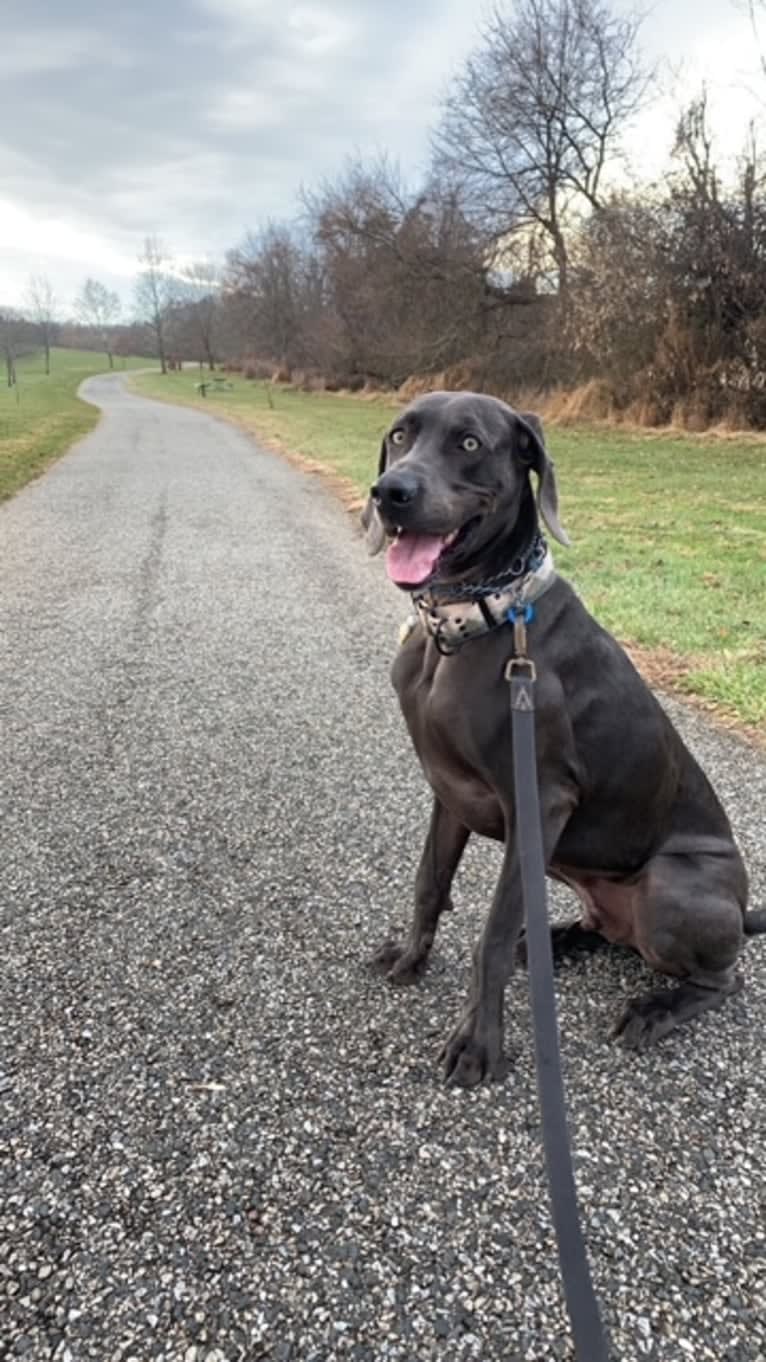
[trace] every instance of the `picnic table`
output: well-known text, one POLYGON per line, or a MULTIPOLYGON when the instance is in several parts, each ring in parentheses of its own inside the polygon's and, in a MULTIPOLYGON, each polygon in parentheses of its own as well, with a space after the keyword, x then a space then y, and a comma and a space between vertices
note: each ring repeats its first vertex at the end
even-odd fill
POLYGON ((232 382, 223 376, 212 376, 209 378, 201 381, 195 384, 195 388, 204 398, 210 388, 214 392, 229 390, 233 388, 232 382))

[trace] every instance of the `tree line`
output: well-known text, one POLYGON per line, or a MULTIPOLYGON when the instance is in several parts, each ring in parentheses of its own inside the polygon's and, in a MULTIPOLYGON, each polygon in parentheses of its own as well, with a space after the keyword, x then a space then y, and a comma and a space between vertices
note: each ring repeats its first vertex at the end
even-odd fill
POLYGON ((50 373, 52 346, 101 350, 112 369, 116 355, 159 356, 163 371, 186 359, 198 357, 213 368, 216 358, 213 348, 213 318, 221 315, 223 303, 221 272, 206 260, 177 266, 156 237, 147 237, 137 263, 139 268, 132 307, 125 308, 118 293, 93 277, 84 279, 69 316, 65 317, 47 275, 30 275, 21 308, 0 307, 0 349, 4 357, 7 386, 15 385, 17 358, 42 350, 46 375, 50 373))
MULTIPOLYGON (((134 307, 147 344, 165 369, 183 360, 239 367, 248 377, 277 377, 320 388, 469 386, 511 396, 554 389, 578 394, 583 415, 619 414, 652 425, 672 420, 700 429, 720 420, 766 427, 766 168, 753 128, 743 130, 742 152, 733 175, 721 171, 705 90, 684 109, 668 132, 667 169, 654 183, 637 183, 625 156, 626 137, 655 94, 655 76, 640 56, 640 20, 614 11, 606 0, 506 0, 486 21, 475 49, 448 87, 433 131, 430 164, 418 184, 407 183, 388 158, 349 162, 339 175, 301 192, 293 217, 249 234, 217 266, 206 260, 179 269, 156 238, 146 239, 134 307)), ((78 298, 77 321, 109 354, 137 330, 119 326, 113 296, 91 279, 78 298)), ((40 286, 26 318, 42 335, 49 310, 40 286)), ((762 0, 751 0, 754 26, 762 0)))

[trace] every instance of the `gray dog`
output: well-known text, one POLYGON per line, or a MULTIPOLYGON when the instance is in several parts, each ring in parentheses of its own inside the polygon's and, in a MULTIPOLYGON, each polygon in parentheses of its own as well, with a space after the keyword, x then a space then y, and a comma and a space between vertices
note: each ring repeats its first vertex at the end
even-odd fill
POLYGON ((405 942, 383 944, 372 963, 394 983, 414 983, 426 964, 441 913, 450 906, 450 886, 471 831, 505 843, 503 865, 487 920, 474 952, 472 985, 464 1013, 441 1053, 447 1082, 466 1087, 503 1075, 503 994, 522 941, 523 912, 515 829, 509 688, 503 673, 514 646, 508 611, 523 609, 528 617, 528 647, 538 675, 536 724, 543 838, 548 874, 575 889, 585 909, 580 922, 552 929, 555 954, 592 949, 605 941, 634 947, 651 967, 680 982, 629 1001, 614 1030, 626 1047, 641 1051, 699 1013, 717 1007, 743 984, 736 966, 745 935, 766 930, 766 909, 746 916, 747 876, 724 811, 701 769, 617 642, 595 622, 570 586, 555 571, 540 529, 538 511, 555 539, 568 543, 559 521, 555 475, 537 418, 517 413, 498 399, 474 394, 433 393, 414 402, 395 422, 383 441, 377 477, 361 519, 372 553, 387 545, 388 576, 412 596, 417 617, 396 658, 392 678, 411 737, 434 796, 430 827, 416 878, 414 919, 405 942), (530 480, 533 471, 539 480, 536 504, 530 480))

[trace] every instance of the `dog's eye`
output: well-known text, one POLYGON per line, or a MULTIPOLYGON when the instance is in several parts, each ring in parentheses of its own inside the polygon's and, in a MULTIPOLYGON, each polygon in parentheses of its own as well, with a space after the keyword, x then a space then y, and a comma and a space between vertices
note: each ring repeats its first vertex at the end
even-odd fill
POLYGON ((470 453, 477 452, 480 446, 479 440, 476 437, 468 435, 461 441, 461 446, 466 452, 470 453))
POLYGON ((393 444, 397 445, 401 445, 404 443, 406 436, 405 431, 401 429, 397 429, 392 432, 390 437, 393 444))

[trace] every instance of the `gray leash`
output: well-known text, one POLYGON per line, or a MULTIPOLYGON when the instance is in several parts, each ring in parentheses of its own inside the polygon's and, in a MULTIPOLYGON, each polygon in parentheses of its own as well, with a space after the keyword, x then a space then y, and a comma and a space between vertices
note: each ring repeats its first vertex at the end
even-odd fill
POLYGON ((550 928, 548 921, 545 864, 539 807, 535 734, 535 667, 526 654, 526 613, 522 610, 510 613, 514 627, 515 655, 508 663, 506 677, 510 684, 513 743, 516 827, 526 924, 529 979, 535 1038, 537 1084, 551 1205, 566 1301, 578 1362, 610 1362, 609 1348, 591 1277, 579 1213, 572 1164, 561 1068, 550 928))

